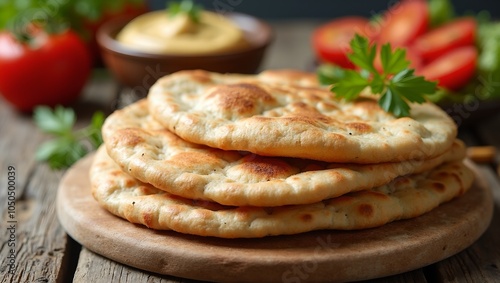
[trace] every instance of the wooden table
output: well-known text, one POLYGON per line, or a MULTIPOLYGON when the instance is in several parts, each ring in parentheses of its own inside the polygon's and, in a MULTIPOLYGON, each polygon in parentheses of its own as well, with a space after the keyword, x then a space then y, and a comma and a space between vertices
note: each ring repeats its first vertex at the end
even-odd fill
MULTIPOLYGON (((148 273, 116 263, 100 256, 81 246, 67 235, 58 222, 55 209, 55 199, 59 182, 66 171, 53 171, 45 164, 37 163, 34 159, 34 152, 39 145, 50 137, 39 132, 33 123, 31 116, 18 114, 2 100, 0 100, 0 207, 2 217, 0 223, 0 282, 193 282, 195 281, 148 273), (7 187, 10 176, 15 176, 15 191, 16 201, 14 209, 7 204, 7 187), (16 243, 15 260, 17 267, 15 274, 9 274, 9 238, 16 243), (9 219, 9 213, 13 213, 13 218, 9 219), (8 229, 14 225, 15 231, 8 229)), ((477 165, 491 187, 495 201, 494 216, 489 228, 478 241, 465 250, 454 256, 432 265, 410 272, 372 281, 375 282, 500 282, 500 191, 498 167, 500 163, 500 155, 496 155, 495 162, 477 165)), ((284 68, 311 69, 313 56, 309 46, 310 31, 318 24, 314 21, 273 22, 277 37, 262 68, 284 68)), ((92 113, 98 109, 110 114, 116 103, 116 94, 120 91, 118 85, 107 75, 100 72, 89 83, 81 100, 75 107, 79 125, 87 124, 92 113)), ((493 145, 500 151, 500 112, 481 121, 460 129, 460 137, 470 145, 493 145)), ((469 111, 456 111, 451 113, 466 119, 476 108, 469 111)))

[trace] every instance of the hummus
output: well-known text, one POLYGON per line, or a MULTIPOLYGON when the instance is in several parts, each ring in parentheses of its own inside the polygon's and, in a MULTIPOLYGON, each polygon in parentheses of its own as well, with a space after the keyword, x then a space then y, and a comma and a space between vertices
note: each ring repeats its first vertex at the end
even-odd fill
POLYGON ((245 46, 245 42, 242 30, 229 20, 221 15, 206 11, 201 12, 199 22, 195 22, 190 19, 188 15, 181 14, 171 17, 164 10, 146 13, 134 19, 121 30, 117 36, 117 40, 128 47, 138 51, 149 53, 172 55, 188 55, 211 54, 222 53, 241 49, 245 46))

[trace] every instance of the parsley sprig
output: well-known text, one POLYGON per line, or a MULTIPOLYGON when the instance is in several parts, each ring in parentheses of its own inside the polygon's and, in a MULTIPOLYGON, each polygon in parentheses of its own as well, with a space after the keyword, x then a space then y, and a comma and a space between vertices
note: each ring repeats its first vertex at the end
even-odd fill
POLYGON ((38 147, 36 154, 36 160, 47 162, 52 169, 60 169, 68 167, 84 156, 91 150, 97 148, 102 142, 101 130, 104 120, 104 114, 101 112, 97 112, 92 116, 90 124, 86 127, 78 130, 74 130, 76 119, 75 112, 70 108, 65 108, 61 106, 57 106, 54 110, 45 106, 40 106, 34 109, 34 120, 36 124, 42 132, 53 135, 55 138, 45 142, 38 147))
POLYGON ((200 20, 200 15, 203 9, 203 5, 196 4, 191 0, 184 0, 180 2, 172 2, 168 4, 168 8, 167 9, 169 16, 173 17, 180 14, 186 14, 193 22, 198 23, 200 20))
POLYGON ((364 89, 371 88, 371 93, 381 95, 378 103, 384 110, 393 114, 398 117, 409 116, 411 111, 408 102, 422 103, 426 101, 425 95, 435 93, 437 89, 437 83, 426 81, 424 77, 415 75, 414 70, 409 68, 410 63, 406 58, 406 50, 400 48, 392 49, 389 43, 382 45, 380 49, 380 58, 382 67, 382 71, 377 70, 374 63, 377 56, 378 48, 376 44, 371 44, 368 39, 356 34, 350 43, 352 51, 348 56, 351 62, 357 66, 362 71, 352 70, 348 70, 333 66, 321 66, 318 70, 318 76, 321 83, 325 84, 332 85, 331 90, 337 98, 343 98, 349 101, 357 98, 364 89))

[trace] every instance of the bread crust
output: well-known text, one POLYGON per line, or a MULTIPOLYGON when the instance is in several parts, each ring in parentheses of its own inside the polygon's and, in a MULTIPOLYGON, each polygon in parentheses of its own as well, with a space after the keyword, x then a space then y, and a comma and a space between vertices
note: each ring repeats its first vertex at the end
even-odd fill
POLYGON ((441 155, 450 148, 457 133, 457 128, 454 122, 442 109, 431 103, 411 104, 411 117, 397 118, 381 109, 374 96, 365 96, 353 102, 347 102, 335 98, 329 90, 320 86, 311 74, 291 71, 267 71, 257 75, 218 74, 199 70, 178 72, 160 79, 150 90, 148 97, 151 114, 164 126, 182 138, 191 142, 225 150, 242 150, 265 156, 280 156, 320 160, 328 162, 363 163, 398 162, 411 159, 427 159, 441 155))
POLYGON ((157 188, 186 198, 211 201, 225 205, 240 206, 274 206, 304 204, 312 203, 342 195, 349 192, 364 190, 385 184, 400 176, 422 172, 446 162, 461 160, 465 155, 465 145, 457 139, 446 152, 433 158, 425 160, 407 160, 399 162, 368 164, 343 164, 293 158, 261 156, 244 151, 226 151, 192 143, 185 141, 169 131, 149 114, 148 101, 142 100, 121 110, 116 111, 106 119, 103 129, 103 137, 109 154, 122 170, 145 183, 149 183, 157 188))
POLYGON ((100 205, 112 213, 133 223, 141 224, 157 230, 172 230, 183 233, 204 236, 212 236, 224 238, 255 238, 267 236, 293 234, 322 229, 352 230, 377 227, 393 221, 417 217, 454 198, 465 193, 472 186, 473 174, 461 161, 446 163, 426 172, 397 178, 388 184, 376 188, 346 194, 339 197, 305 205, 299 205, 272 207, 226 206, 212 202, 182 198, 157 189, 150 185, 139 181, 121 170, 107 154, 104 146, 97 151, 90 169, 90 178, 93 195, 100 205))

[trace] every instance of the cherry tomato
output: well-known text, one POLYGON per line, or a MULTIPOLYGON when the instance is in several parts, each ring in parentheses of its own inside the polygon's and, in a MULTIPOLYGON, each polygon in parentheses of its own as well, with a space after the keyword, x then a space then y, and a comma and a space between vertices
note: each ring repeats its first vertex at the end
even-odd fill
POLYGON ((362 17, 353 17, 355 16, 336 19, 321 26, 314 31, 312 38, 313 47, 319 60, 338 65, 344 68, 355 68, 348 58, 346 54, 351 51, 350 42, 356 33, 366 36, 370 28, 369 20, 362 17))
POLYGON ((385 43, 389 42, 393 47, 396 46, 400 47, 409 45, 412 41, 420 35, 426 32, 429 21, 429 13, 427 3, 422 0, 408 0, 404 1, 401 1, 390 8, 384 13, 382 22, 380 24, 380 32, 376 39, 381 43, 385 43))
POLYGON ((427 79, 431 81, 438 81, 438 85, 449 90, 457 90, 465 86, 475 73, 476 64, 478 55, 477 49, 472 46, 468 46, 455 49, 438 58, 422 68, 417 74, 422 75, 427 79))
POLYGON ((416 39, 413 45, 414 50, 419 53, 423 60, 427 62, 431 61, 455 48, 463 46, 472 45, 475 43, 475 36, 477 25, 476 21, 472 18, 464 18, 455 20, 442 26, 428 32, 422 35, 416 39))
POLYGON ((59 104, 64 105, 76 100, 88 78, 91 71, 91 59, 87 47, 77 34, 70 30, 55 34, 49 34, 41 30, 34 34, 30 44, 18 42, 11 33, 5 31, 0 33, 0 94, 20 111, 31 111, 36 105, 44 105, 53 106, 59 104))

